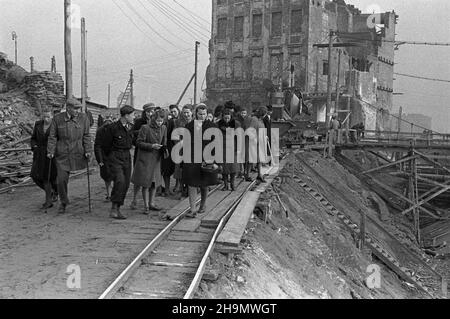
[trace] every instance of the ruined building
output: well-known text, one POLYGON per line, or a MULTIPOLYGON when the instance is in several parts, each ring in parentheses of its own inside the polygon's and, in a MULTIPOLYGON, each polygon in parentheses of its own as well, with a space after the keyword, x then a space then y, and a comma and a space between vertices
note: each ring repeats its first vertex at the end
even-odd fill
POLYGON ((339 110, 351 108, 350 124, 365 122, 367 129, 384 128, 387 113, 392 109, 395 26, 398 18, 394 12, 388 12, 376 15, 366 14, 341 0, 213 0, 212 37, 210 41, 210 63, 207 73, 207 96, 209 105, 218 105, 230 99, 250 109, 271 103, 271 94, 280 86, 300 91, 312 110, 312 120, 325 121, 325 112, 328 72, 328 48, 316 48, 313 44, 328 44, 330 30, 337 31, 337 36, 332 40, 335 44, 339 43, 344 46, 333 48, 331 66, 333 102, 336 98, 336 90, 339 72, 339 110))

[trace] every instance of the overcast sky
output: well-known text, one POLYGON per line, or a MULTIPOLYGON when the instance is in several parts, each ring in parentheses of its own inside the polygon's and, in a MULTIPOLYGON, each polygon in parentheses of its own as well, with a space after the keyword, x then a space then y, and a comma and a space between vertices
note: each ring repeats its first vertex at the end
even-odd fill
MULTIPOLYGON (((80 7, 81 17, 85 17, 88 31, 89 95, 96 102, 107 104, 107 86, 111 84, 111 104, 115 105, 118 94, 125 89, 130 69, 134 68, 136 104, 140 106, 146 102, 153 101, 159 104, 175 103, 194 71, 194 40, 202 42, 199 59, 199 91, 205 88, 204 78, 209 59, 207 45, 210 30, 211 10, 211 0, 91 0, 73 0, 72 3, 80 7), (174 18, 173 9, 178 13, 178 19, 174 18), (195 13, 185 11, 179 4, 195 13)), ((34 56, 36 70, 50 70, 51 56, 55 55, 57 60, 57 71, 64 72, 63 22, 63 0, 0 0, 0 50, 14 60, 14 43, 11 38, 11 32, 15 30, 18 36, 19 63, 29 70, 29 57, 34 56)), ((373 8, 388 11, 395 10, 399 17, 396 40, 438 42, 450 42, 450 0, 348 0, 364 12, 373 8)), ((394 90, 405 95, 395 96, 394 111, 400 106, 408 113, 422 113, 433 117, 433 130, 450 133, 450 83, 425 81, 396 76, 394 90)), ((450 47, 402 45, 396 53, 396 72, 441 79, 450 80, 450 47)), ((75 28, 72 35, 72 45, 75 94, 80 95, 80 32, 75 28)), ((182 102, 188 102, 194 96, 191 88, 182 102)))

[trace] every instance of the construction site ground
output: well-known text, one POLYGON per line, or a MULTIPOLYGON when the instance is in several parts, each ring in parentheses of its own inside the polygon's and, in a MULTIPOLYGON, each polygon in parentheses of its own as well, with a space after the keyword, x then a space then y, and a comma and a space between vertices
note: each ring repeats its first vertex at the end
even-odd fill
MULTIPOLYGON (((288 219, 270 191, 263 194, 258 207, 265 208, 270 200, 272 213, 267 216, 256 211, 249 223, 241 244, 242 252, 233 254, 213 253, 208 268, 214 270, 219 276, 201 282, 196 298, 420 298, 428 298, 425 294, 401 279, 366 249, 360 250, 355 245, 356 239, 335 216, 331 216, 323 206, 309 195, 290 175, 299 176, 321 192, 327 187, 306 170, 296 156, 290 156, 283 172, 280 195, 289 212, 288 219), (366 269, 371 263, 381 266, 381 288, 369 290, 364 281, 370 274, 366 269)), ((57 205, 46 213, 39 208, 43 202, 43 192, 36 187, 20 188, 11 193, 0 195, 0 298, 96 298, 145 246, 142 241, 134 242, 126 236, 132 229, 149 223, 163 227, 164 223, 157 215, 148 217, 127 208, 132 195, 130 190, 124 211, 130 217, 125 221, 116 221, 108 218, 110 205, 105 199, 103 183, 96 172, 91 178, 92 187, 93 213, 88 215, 87 177, 83 176, 71 180, 69 187, 72 202, 66 215, 57 215, 57 205), (69 265, 79 265, 81 272, 81 289, 69 289, 67 285, 69 265)), ((339 192, 324 194, 330 202, 344 209, 348 203, 342 200, 342 194, 367 207, 367 213, 378 220, 379 214, 371 205, 360 182, 333 159, 323 159, 317 152, 307 152, 296 155, 315 167, 327 180, 338 188, 339 192)), ((383 223, 394 235, 413 242, 406 222, 399 224, 396 215, 383 223)), ((155 204, 168 209, 176 205, 178 200, 158 197, 155 204)), ((433 266, 448 277, 450 273, 446 260, 435 260, 433 266)))

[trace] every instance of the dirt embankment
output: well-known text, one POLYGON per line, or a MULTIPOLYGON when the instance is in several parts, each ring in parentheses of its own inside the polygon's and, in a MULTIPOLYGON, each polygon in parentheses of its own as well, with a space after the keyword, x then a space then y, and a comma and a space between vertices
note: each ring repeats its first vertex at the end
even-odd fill
MULTIPOLYGON (((260 202, 264 207, 270 199, 273 212, 267 222, 258 214, 254 214, 249 224, 243 240, 243 252, 227 258, 223 255, 216 252, 211 263, 223 273, 216 282, 204 282, 197 297, 202 298, 351 298, 384 299, 426 298, 421 292, 405 283, 367 250, 360 251, 356 246, 356 239, 335 216, 331 216, 323 206, 290 177, 285 177, 293 173, 306 181, 310 186, 321 193, 340 210, 347 214, 355 211, 355 206, 365 209, 371 217, 379 221, 379 212, 375 211, 373 205, 367 198, 367 192, 358 180, 335 161, 322 159, 318 153, 313 152, 300 155, 302 159, 314 166, 333 185, 350 194, 351 206, 336 193, 334 197, 326 192, 327 185, 320 181, 307 170, 303 170, 301 163, 292 156, 281 175, 285 175, 280 187, 280 196, 289 211, 289 219, 285 216, 284 212, 271 192, 264 193, 260 202), (381 288, 369 289, 365 281, 369 277, 368 266, 374 264, 381 267, 381 288)), ((409 243, 412 237, 409 229, 401 225, 397 229, 394 219, 390 219, 386 227, 409 243)))

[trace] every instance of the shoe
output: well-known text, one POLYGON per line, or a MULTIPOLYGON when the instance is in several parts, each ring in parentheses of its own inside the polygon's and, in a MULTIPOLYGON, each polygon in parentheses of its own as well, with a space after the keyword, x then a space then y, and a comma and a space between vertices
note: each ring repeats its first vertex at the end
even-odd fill
POLYGON ((254 181, 253 180, 252 178, 247 176, 246 178, 245 176, 245 181, 250 182, 254 181))
POLYGON ((136 210, 137 208, 137 202, 134 200, 133 200, 130 205, 130 209, 132 210, 136 210))
POLYGON ((257 177, 257 181, 262 182, 260 183, 265 183, 266 181, 263 177, 259 176, 257 177))
POLYGON ((158 212, 162 210, 162 209, 156 206, 152 205, 150 205, 149 208, 150 211, 158 211, 158 212))
POLYGON ((191 211, 185 215, 187 218, 196 218, 197 214, 197 212, 193 211, 191 211))
POLYGON ((116 210, 117 214, 116 217, 113 218, 120 220, 123 220, 128 219, 123 215, 122 214, 120 210, 120 207, 117 207, 116 210))
POLYGON ((66 205, 62 204, 61 204, 58 209, 58 214, 65 214, 66 212, 66 205))
POLYGON ((231 187, 231 191, 235 191, 235 186, 232 182, 231 187))
POLYGON ((143 214, 145 215, 149 215, 150 214, 150 210, 149 207, 145 207, 143 214))
POLYGON ((222 191, 228 191, 229 189, 228 184, 225 184, 223 188, 222 187, 222 191))
POLYGON ((198 213, 199 214, 205 214, 206 212, 206 208, 204 207, 200 207, 198 213))
POLYGON ((54 206, 53 203, 44 203, 41 208, 42 209, 48 209, 53 207, 54 206))
POLYGON ((58 200, 58 195, 57 194, 53 194, 52 197, 52 202, 57 202, 58 200))

